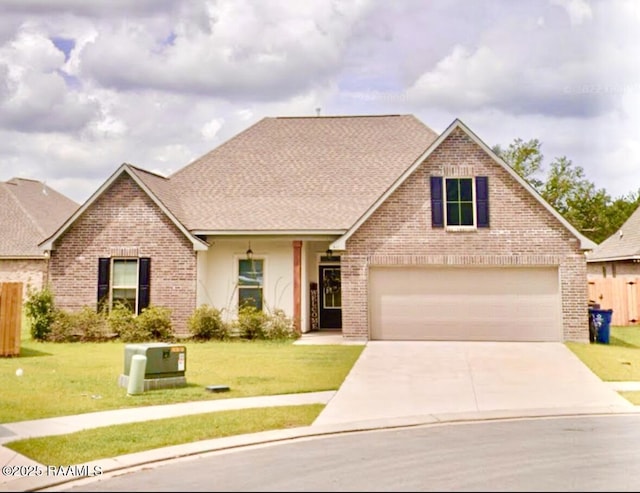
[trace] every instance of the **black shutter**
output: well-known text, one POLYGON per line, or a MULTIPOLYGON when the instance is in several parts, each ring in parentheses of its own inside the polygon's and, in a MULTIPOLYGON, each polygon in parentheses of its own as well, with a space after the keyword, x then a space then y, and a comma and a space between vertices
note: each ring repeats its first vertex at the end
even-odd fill
POLYGON ((478 176, 476 179, 476 203, 477 227, 482 228, 489 228, 489 200, 488 181, 488 177, 484 176, 478 176))
POLYGON ((443 200, 443 194, 442 177, 432 176, 430 178, 431 205, 432 227, 444 227, 443 200))
POLYGON ((138 295, 138 315, 144 309, 148 307, 150 302, 150 258, 139 258, 139 272, 138 295))
POLYGON ((109 298, 110 267, 110 258, 99 258, 98 271, 97 303, 97 310, 102 311, 108 302, 109 298))

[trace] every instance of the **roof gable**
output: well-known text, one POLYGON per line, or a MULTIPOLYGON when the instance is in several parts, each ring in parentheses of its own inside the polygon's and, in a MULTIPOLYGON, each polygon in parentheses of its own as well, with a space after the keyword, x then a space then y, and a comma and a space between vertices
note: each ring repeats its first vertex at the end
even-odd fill
POLYGON ((120 166, 82 206, 77 209, 75 213, 50 236, 38 245, 42 250, 52 250, 55 242, 115 181, 119 176, 125 173, 130 177, 169 218, 184 235, 190 240, 193 245, 195 250, 206 250, 208 247, 206 243, 190 233, 176 217, 166 204, 159 198, 162 197, 170 201, 173 197, 165 183, 166 179, 160 176, 134 167, 126 163, 120 166))
POLYGON ((457 118, 449 126, 429 147, 422 155, 417 158, 414 162, 375 202, 353 225, 347 232, 331 244, 330 249, 335 250, 345 250, 347 241, 358 229, 408 178, 456 129, 460 129, 467 135, 486 153, 492 158, 495 163, 503 168, 541 204, 573 235, 580 241, 580 245, 583 250, 590 250, 595 248, 596 244, 584 236, 547 202, 540 195, 534 188, 497 155, 463 123, 457 118))
POLYGON ((640 205, 635 210, 623 224, 618 231, 606 239, 587 255, 587 262, 614 260, 631 260, 640 259, 640 205))

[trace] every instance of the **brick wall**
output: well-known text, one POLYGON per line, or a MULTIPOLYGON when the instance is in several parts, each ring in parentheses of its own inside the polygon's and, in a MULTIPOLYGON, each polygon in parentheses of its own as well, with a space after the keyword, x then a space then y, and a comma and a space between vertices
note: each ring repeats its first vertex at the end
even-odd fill
POLYGON ((55 243, 50 260, 50 280, 58 307, 76 311, 84 306, 96 307, 97 298, 98 258, 125 255, 151 258, 150 304, 172 308, 173 329, 177 335, 188 335, 186 321, 196 307, 196 256, 191 243, 171 221, 136 184, 127 174, 123 173, 74 223, 55 243))
POLYGON ((563 328, 565 340, 588 341, 586 261, 577 241, 569 231, 505 170, 494 161, 462 130, 456 129, 427 159, 347 241, 347 249, 342 258, 343 317, 343 335, 348 338, 368 338, 368 265, 426 264, 547 265, 558 265, 562 295, 563 328), (431 212, 429 179, 430 175, 464 176, 471 172, 475 176, 489 176, 489 201, 490 227, 474 231, 456 232, 431 227, 431 212))
POLYGON ((40 290, 45 282, 46 264, 46 260, 42 259, 0 259, 0 283, 7 282, 23 282, 23 298, 26 298, 29 287, 35 290, 40 290))

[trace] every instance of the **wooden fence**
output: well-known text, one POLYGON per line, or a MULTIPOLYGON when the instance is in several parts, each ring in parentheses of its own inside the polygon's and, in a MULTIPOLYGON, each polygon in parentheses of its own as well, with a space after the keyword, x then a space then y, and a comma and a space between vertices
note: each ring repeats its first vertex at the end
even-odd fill
POLYGON ((5 283, 0 283, 0 356, 4 357, 11 356, 19 356, 20 351, 21 339, 22 306, 23 298, 23 284, 20 282, 9 282, 5 283))
POLYGON ((612 316, 611 325, 620 326, 628 326, 635 325, 640 323, 640 277, 617 277, 615 278, 606 278, 594 280, 589 280, 588 287, 589 300, 594 302, 600 305, 600 309, 613 309, 612 316))

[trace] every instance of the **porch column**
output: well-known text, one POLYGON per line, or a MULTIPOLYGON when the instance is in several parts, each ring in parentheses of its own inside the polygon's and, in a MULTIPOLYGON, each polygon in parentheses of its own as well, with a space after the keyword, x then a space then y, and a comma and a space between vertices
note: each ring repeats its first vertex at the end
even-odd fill
POLYGON ((293 292, 293 318, 295 330, 300 334, 301 332, 301 293, 302 261, 301 256, 302 240, 293 240, 293 292))

